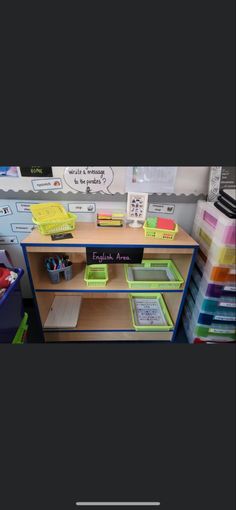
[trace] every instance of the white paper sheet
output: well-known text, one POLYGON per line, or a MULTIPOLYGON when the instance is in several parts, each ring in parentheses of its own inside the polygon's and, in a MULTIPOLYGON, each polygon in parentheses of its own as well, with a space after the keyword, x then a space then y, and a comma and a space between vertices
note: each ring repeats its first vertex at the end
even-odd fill
POLYGON ((134 299, 137 318, 139 325, 166 325, 166 321, 163 313, 159 303, 157 299, 146 299, 136 298, 134 299))
POLYGON ((81 302, 81 296, 56 296, 52 304, 47 318, 44 325, 45 328, 72 328, 76 327, 78 320, 80 310, 81 302))
POLYGON ((175 183, 176 179, 177 167, 130 167, 127 169, 126 186, 126 192, 130 191, 134 191, 156 193, 173 193, 175 189, 175 183))

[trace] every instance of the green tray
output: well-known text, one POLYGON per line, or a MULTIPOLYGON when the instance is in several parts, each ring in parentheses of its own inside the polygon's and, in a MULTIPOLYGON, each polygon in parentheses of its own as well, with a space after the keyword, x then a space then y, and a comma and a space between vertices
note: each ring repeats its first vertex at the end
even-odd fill
POLYGON ((86 281, 87 285, 87 286, 96 287, 105 287, 107 283, 108 279, 108 269, 107 264, 91 264, 93 265, 88 265, 86 266, 84 279, 86 281))
POLYGON ((158 260, 160 259, 152 260, 146 260, 144 259, 141 264, 128 264, 124 265, 125 269, 125 274, 126 280, 128 284, 131 289, 141 288, 150 289, 161 289, 163 290, 174 289, 172 290, 179 289, 184 282, 184 280, 179 272, 176 267, 172 260, 158 260), (156 274, 156 279, 154 279, 156 274))
POLYGON ((136 331, 169 331, 173 329, 174 325, 171 318, 164 300, 160 293, 143 294, 142 293, 129 294, 130 305, 133 325, 136 331), (157 314, 162 316, 164 324, 156 325, 158 324, 148 325, 140 324, 140 320, 139 322, 136 309, 137 304, 137 300, 140 301, 156 300, 156 306, 158 311, 157 314))
POLYGON ((27 325, 28 319, 28 315, 29 314, 25 313, 20 325, 14 338, 12 342, 12 344, 22 344, 24 341, 24 336, 26 332, 28 329, 28 323, 27 325))

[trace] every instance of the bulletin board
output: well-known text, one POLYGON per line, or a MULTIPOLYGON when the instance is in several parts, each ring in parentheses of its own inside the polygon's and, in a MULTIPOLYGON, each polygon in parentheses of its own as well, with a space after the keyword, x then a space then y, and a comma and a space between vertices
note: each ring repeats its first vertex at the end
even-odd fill
POLYGON ((87 200, 91 195, 95 201, 118 200, 129 191, 134 191, 139 188, 154 196, 163 197, 171 201, 187 202, 196 200, 207 196, 210 167, 115 167, 110 166, 102 167, 66 167, 62 166, 44 167, 35 166, 31 167, 0 167, 0 197, 4 199, 4 194, 8 193, 8 198, 13 198, 17 195, 29 199, 53 199, 61 200, 70 198, 74 200, 79 195, 80 200, 87 200), (132 175, 137 174, 137 181, 132 183, 132 175), (147 175, 151 175, 150 181, 148 184, 147 175))

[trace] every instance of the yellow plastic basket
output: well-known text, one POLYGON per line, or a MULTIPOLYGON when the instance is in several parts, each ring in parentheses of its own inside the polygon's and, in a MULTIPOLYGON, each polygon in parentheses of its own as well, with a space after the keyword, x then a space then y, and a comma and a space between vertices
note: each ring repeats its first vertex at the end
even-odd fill
POLYGON ((38 228, 41 233, 46 235, 49 234, 53 234, 66 232, 70 232, 74 230, 77 218, 77 215, 76 215, 72 213, 67 213, 67 218, 66 216, 63 220, 61 219, 55 220, 57 219, 52 219, 49 221, 45 222, 37 221, 33 218, 32 219, 33 222, 38 228))
POLYGON ((175 228, 175 230, 160 229, 156 228, 152 228, 147 226, 147 220, 146 220, 143 226, 145 233, 145 237, 154 237, 159 239, 168 240, 173 240, 178 232, 178 226, 176 223, 175 228))
POLYGON ((67 218, 68 214, 64 207, 60 203, 52 202, 50 203, 46 203, 31 205, 30 207, 33 217, 36 222, 45 223, 47 223, 52 220, 63 220, 67 218))

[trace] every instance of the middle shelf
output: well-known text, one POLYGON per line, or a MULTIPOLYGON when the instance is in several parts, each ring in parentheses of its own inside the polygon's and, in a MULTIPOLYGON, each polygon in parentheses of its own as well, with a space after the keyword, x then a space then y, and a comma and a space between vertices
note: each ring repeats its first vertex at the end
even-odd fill
POLYGON ((191 260, 191 255, 187 254, 180 255, 176 254, 166 255, 160 255, 146 254, 143 260, 146 265, 146 259, 154 259, 152 263, 164 258, 166 265, 169 259, 171 259, 170 263, 179 273, 176 279, 180 279, 180 283, 174 287, 163 281, 163 287, 159 285, 154 285, 150 286, 136 282, 130 286, 127 280, 131 280, 123 264, 109 264, 108 269, 108 279, 107 283, 104 287, 93 285, 88 286, 84 279, 85 275, 86 263, 84 254, 77 254, 71 253, 69 254, 73 264, 73 276, 70 280, 66 280, 62 277, 59 283, 53 283, 49 278, 46 270, 44 266, 45 254, 39 253, 29 253, 29 259, 30 267, 34 282, 35 291, 75 292, 101 292, 132 292, 141 291, 148 292, 155 291, 183 292, 191 260))

